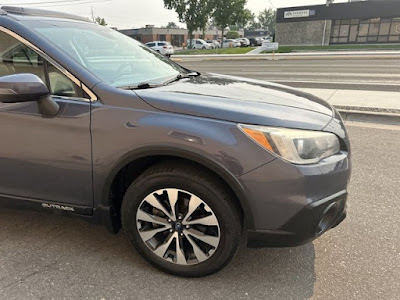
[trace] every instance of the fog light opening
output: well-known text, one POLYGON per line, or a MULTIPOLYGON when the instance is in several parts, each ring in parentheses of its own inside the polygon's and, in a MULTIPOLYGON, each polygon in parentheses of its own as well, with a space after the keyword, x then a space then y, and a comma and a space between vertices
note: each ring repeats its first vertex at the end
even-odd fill
POLYGON ((324 212, 322 218, 319 223, 317 228, 316 235, 318 236, 322 234, 329 229, 332 225, 337 215, 339 206, 336 202, 334 202, 327 207, 324 212))

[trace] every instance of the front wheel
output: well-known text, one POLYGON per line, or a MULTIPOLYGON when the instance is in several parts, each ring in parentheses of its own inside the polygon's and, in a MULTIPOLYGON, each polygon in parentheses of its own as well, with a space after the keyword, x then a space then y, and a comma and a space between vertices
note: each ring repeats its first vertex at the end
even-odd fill
POLYGON ((123 200, 122 209, 122 223, 129 240, 141 255, 149 262, 165 272, 181 276, 197 277, 212 274, 223 268, 230 261, 237 250, 241 231, 240 219, 231 194, 224 186, 220 179, 205 171, 190 165, 183 165, 179 163, 165 163, 157 165, 144 172, 129 188, 123 200))

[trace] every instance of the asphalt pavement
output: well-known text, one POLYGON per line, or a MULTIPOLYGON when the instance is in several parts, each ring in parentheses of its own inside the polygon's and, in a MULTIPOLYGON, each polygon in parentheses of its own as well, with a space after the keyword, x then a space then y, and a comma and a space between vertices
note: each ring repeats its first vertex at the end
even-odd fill
MULTIPOLYGON (((312 243, 296 248, 268 249, 249 249, 242 247, 230 265, 215 275, 197 279, 179 278, 162 273, 149 265, 135 252, 122 233, 115 235, 108 233, 105 228, 91 224, 83 220, 54 213, 8 210, 0 209, 0 299, 150 299, 324 299, 400 299, 400 200, 400 167, 400 125, 357 123, 348 123, 353 153, 353 172, 349 190, 348 217, 340 226, 328 232, 312 243)), ((214 72, 273 81, 309 90, 333 100, 332 95, 341 95, 336 90, 353 92, 362 91, 382 91, 395 98, 400 89, 400 60, 382 59, 360 59, 356 60, 328 59, 324 60, 200 61, 180 62, 185 66, 203 72, 214 72)))
POLYGON ((202 72, 210 72, 238 76, 242 76, 262 80, 266 80, 300 88, 361 90, 368 91, 377 91, 400 92, 400 59, 349 59, 341 57, 326 59, 274 60, 276 61, 261 59, 257 60, 251 59, 232 60, 228 61, 220 60, 192 60, 178 59, 179 63, 188 68, 202 72))
POLYGON ((240 249, 232 263, 219 273, 205 278, 193 279, 180 278, 164 274, 147 264, 130 246, 121 232, 116 236, 109 233, 102 227, 90 224, 83 220, 61 215, 26 211, 0 210, 0 299, 164 299, 334 299, 398 299, 400 292, 400 226, 399 217, 400 205, 399 196, 400 126, 388 126, 383 130, 358 123, 349 126, 353 155, 353 172, 349 192, 348 218, 341 225, 327 233, 312 243, 297 248, 275 249, 240 249))

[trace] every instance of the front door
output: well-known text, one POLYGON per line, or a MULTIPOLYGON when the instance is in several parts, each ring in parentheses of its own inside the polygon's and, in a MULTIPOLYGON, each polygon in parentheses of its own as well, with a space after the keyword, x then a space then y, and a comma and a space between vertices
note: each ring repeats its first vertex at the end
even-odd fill
POLYGON ((47 85, 54 100, 60 105, 60 110, 56 117, 49 117, 40 114, 36 102, 15 103, 11 104, 0 103, 0 198, 21 199, 89 207, 93 206, 92 193, 91 140, 90 135, 90 101, 80 88, 55 67, 27 46, 0 30, 0 76, 23 73, 33 73, 40 77, 47 85))

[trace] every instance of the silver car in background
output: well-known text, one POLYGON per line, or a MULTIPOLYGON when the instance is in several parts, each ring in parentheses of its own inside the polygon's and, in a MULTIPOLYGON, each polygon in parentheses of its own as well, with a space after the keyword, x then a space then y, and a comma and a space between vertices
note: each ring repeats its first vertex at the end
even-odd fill
POLYGON ((165 56, 169 57, 175 53, 174 50, 174 48, 169 42, 165 41, 156 41, 152 42, 146 43, 146 46, 165 56))

